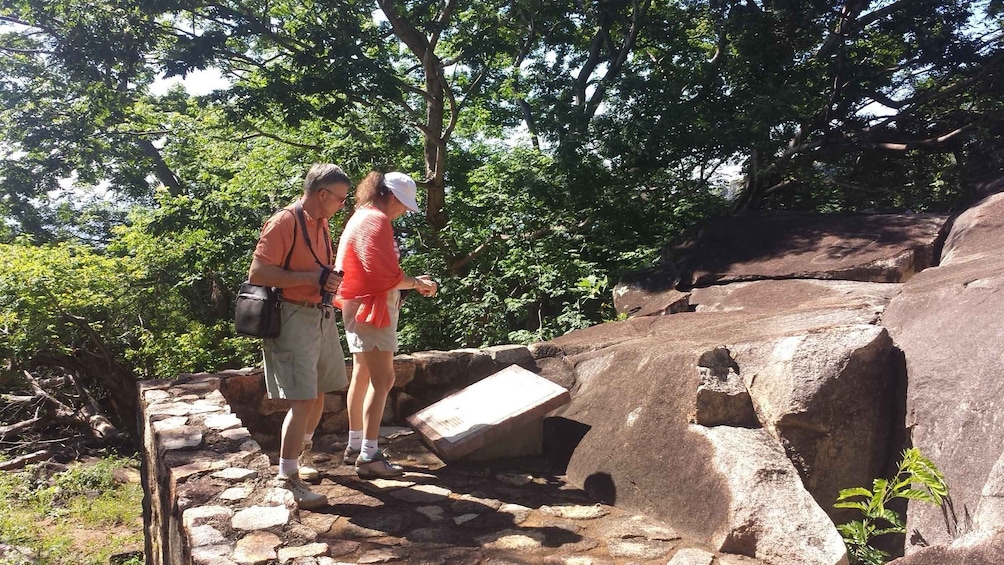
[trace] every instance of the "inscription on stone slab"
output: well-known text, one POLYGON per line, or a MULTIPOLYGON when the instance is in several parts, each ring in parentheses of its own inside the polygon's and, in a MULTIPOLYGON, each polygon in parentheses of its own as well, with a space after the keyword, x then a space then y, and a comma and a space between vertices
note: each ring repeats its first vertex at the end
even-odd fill
POLYGON ((491 441, 500 440, 513 430, 544 416, 548 412, 568 402, 570 398, 567 390, 521 367, 513 365, 441 400, 409 417, 408 422, 431 448, 444 460, 458 459, 491 441))

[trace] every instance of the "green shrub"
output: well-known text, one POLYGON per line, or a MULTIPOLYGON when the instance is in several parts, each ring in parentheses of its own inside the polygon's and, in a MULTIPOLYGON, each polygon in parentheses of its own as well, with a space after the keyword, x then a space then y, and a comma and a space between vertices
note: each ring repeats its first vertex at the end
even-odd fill
MULTIPOLYGON (((38 565, 106 565, 113 554, 135 551, 143 546, 143 531, 139 520, 142 514, 142 487, 138 484, 116 484, 113 472, 122 467, 135 468, 137 463, 132 459, 111 456, 85 464, 75 464, 67 470, 48 476, 41 467, 31 466, 22 471, 0 473, 0 503, 6 509, 0 513, 0 540, 29 552, 31 562, 38 565), (98 532, 104 532, 104 543, 96 544, 78 539, 82 533, 92 539, 98 532)), ((21 565, 24 561, 20 555, 7 560, 0 558, 0 565, 21 565)))
POLYGON ((838 508, 851 508, 860 510, 863 515, 862 519, 837 526, 844 540, 852 564, 880 565, 888 562, 889 554, 873 546, 871 541, 882 535, 906 532, 905 523, 898 513, 886 507, 893 499, 904 499, 926 501, 941 507, 948 496, 948 489, 943 476, 929 459, 924 458, 915 447, 904 451, 897 473, 893 479, 875 478, 872 490, 862 487, 841 490, 834 506, 838 508))

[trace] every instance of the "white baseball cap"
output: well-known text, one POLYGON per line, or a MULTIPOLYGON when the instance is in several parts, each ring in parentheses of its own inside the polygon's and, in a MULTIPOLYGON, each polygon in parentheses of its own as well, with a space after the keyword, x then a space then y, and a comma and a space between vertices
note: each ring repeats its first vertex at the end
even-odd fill
POLYGON ((401 203, 405 205, 407 209, 413 212, 418 212, 419 210, 416 200, 416 194, 417 190, 415 181, 409 176, 403 173, 397 172, 389 172, 384 175, 384 183, 401 203))

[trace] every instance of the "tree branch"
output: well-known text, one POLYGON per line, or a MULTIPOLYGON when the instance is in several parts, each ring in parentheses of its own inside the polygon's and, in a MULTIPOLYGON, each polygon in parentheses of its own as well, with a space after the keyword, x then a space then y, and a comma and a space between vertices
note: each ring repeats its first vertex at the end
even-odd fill
MULTIPOLYGON (((236 4, 246 11, 238 11, 220 3, 210 2, 204 5, 208 8, 214 8, 224 15, 235 21, 244 21, 250 29, 257 32, 284 47, 292 53, 302 52, 310 49, 310 45, 276 33, 271 27, 252 15, 251 11, 238 2, 236 4)), ((205 15, 198 15, 201 17, 224 27, 232 27, 228 22, 219 20, 205 15)))
POLYGON ((442 31, 451 17, 456 5, 456 0, 447 0, 446 4, 436 21, 437 25, 429 41, 429 49, 434 52, 442 31))
POLYGON ((141 138, 136 141, 142 152, 154 162, 154 173, 158 180, 166 186, 172 196, 178 196, 183 194, 185 188, 182 182, 164 160, 160 152, 149 139, 141 138))
POLYGON ((897 143, 893 142, 883 142, 875 143, 873 146, 878 148, 895 151, 908 151, 918 149, 941 149, 958 138, 961 137, 975 129, 975 124, 968 124, 944 135, 930 138, 897 143))
POLYGON ((841 8, 837 23, 834 30, 829 34, 827 38, 814 55, 813 58, 819 60, 828 57, 836 48, 839 43, 848 36, 854 21, 865 7, 865 3, 858 0, 848 0, 841 8))
POLYGON ((38 55, 50 55, 54 54, 54 51, 45 50, 37 49, 23 49, 5 46, 0 45, 0 51, 5 51, 5 52, 21 54, 38 55))
MULTIPOLYGON (((16 16, 0 15, 0 22, 7 22, 18 25, 43 31, 52 36, 58 35, 57 31, 52 28, 43 25, 37 22, 33 23, 17 17, 16 16)), ((57 19, 57 23, 61 23, 57 19)))
POLYGON ((243 125, 255 132, 241 137, 237 141, 245 141, 261 137, 273 140, 291 146, 320 152, 324 150, 323 146, 302 143, 288 140, 277 135, 266 132, 252 124, 246 123, 243 125))
MULTIPOLYGON (((18 437, 25 431, 37 428, 43 422, 43 418, 39 416, 35 416, 35 417, 8 425, 4 426, 0 426, 0 440, 6 441, 10 438, 18 437)), ((29 397, 33 400, 37 397, 29 397)))
POLYGON ((8 471, 20 469, 28 465, 47 460, 55 454, 50 450, 40 450, 0 463, 0 471, 8 471))

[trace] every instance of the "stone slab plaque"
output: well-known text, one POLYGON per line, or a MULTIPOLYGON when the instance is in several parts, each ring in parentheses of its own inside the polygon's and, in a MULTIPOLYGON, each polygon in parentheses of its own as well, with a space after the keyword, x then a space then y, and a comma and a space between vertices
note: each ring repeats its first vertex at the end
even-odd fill
POLYGON ((542 419, 546 413, 570 401, 570 395, 566 389, 516 365, 512 365, 431 405, 407 418, 408 422, 431 449, 445 461, 456 460, 491 442, 505 441, 506 435, 537 419, 542 419))

